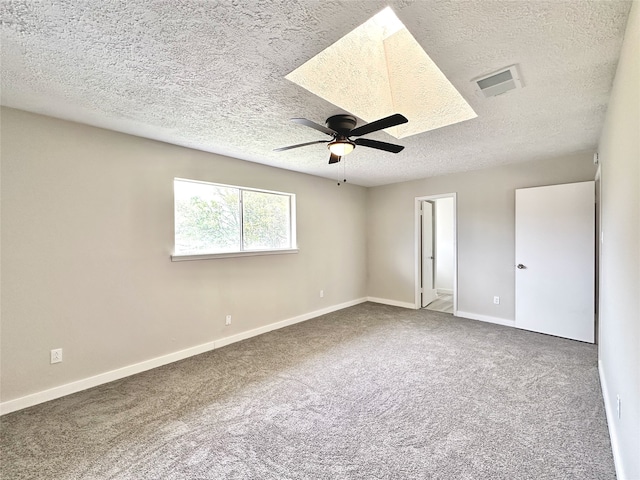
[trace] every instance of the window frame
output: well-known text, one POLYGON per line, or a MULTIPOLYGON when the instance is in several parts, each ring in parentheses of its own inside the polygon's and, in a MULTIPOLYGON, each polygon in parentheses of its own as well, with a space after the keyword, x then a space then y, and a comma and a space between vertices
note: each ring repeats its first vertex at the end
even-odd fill
POLYGON ((297 240, 296 203, 296 194, 293 193, 247 187, 190 179, 179 177, 174 177, 173 182, 174 193, 173 198, 173 254, 170 256, 172 261, 188 261, 250 256, 293 254, 298 253, 297 240), (217 187, 228 188, 238 190, 239 194, 238 210, 240 227, 240 237, 239 242, 240 250, 227 252, 210 253, 179 254, 175 253, 176 243, 176 202, 175 189, 176 181, 202 184, 217 187), (289 224, 290 242, 289 247, 275 249, 244 249, 244 206, 243 191, 269 194, 289 197, 289 224))

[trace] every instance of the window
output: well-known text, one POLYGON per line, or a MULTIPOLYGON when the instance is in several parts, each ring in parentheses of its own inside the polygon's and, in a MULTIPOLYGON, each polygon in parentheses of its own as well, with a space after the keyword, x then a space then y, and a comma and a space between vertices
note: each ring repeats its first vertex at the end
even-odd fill
POLYGON ((175 232, 175 244, 174 257, 193 256, 222 255, 270 253, 288 253, 295 249, 295 194, 265 191, 175 178, 174 184, 175 232))

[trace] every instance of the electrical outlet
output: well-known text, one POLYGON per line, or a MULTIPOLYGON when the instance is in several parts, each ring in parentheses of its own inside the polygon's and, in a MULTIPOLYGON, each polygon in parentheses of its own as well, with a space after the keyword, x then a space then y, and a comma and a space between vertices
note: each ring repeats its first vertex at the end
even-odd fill
POLYGON ((324 290, 320 290, 320 298, 323 298, 324 296, 324 290))
POLYGON ((50 363, 53 364, 62 362, 62 348, 58 348, 60 349, 52 349, 50 352, 50 363))
POLYGON ((619 395, 617 395, 617 418, 620 419, 621 417, 621 400, 619 395))
POLYGON ((493 303, 497 305, 501 304, 500 303, 500 297, 498 296, 494 296, 493 299, 493 303))
POLYGON ((231 325, 232 317, 231 315, 226 315, 226 321, 225 325, 227 326, 231 325))

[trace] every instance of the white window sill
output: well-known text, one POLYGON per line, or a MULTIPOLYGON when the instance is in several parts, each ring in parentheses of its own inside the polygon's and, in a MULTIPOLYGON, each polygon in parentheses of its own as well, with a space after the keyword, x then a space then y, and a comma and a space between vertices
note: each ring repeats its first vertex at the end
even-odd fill
POLYGON ((298 254, 299 250, 297 249, 284 249, 280 250, 249 251, 210 254, 180 255, 173 255, 170 257, 172 262, 203 260, 238 257, 258 256, 269 255, 298 254))

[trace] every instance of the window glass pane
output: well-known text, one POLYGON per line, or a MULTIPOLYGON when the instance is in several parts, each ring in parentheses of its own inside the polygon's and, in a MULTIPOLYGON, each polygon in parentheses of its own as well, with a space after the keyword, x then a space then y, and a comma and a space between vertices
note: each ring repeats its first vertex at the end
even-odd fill
POLYGON ((248 250, 258 250, 283 249, 291 247, 290 220, 290 196, 252 191, 243 191, 243 220, 244 226, 243 249, 248 250))
POLYGON ((175 254, 198 254, 232 252, 240 251, 240 225, 239 190, 210 184, 175 180, 174 184, 175 206, 175 254))

